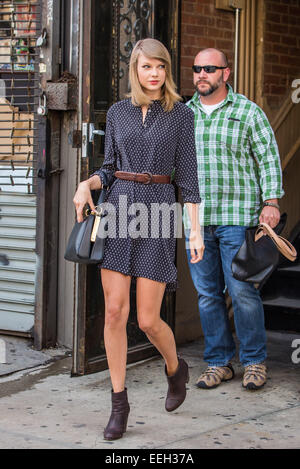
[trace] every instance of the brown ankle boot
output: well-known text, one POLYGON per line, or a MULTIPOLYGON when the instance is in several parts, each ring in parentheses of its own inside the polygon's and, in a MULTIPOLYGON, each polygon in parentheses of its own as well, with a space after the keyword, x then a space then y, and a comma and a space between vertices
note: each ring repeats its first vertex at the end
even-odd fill
POLYGON ((127 396, 127 390, 125 387, 125 390, 121 392, 115 393, 112 390, 112 410, 110 418, 107 426, 104 431, 104 440, 114 440, 122 438, 124 432, 126 432, 127 426, 128 417, 130 409, 127 396))
MULTIPOLYGON (((184 401, 186 396, 186 385, 189 381, 189 377, 188 366, 184 359, 178 358, 179 365, 177 370, 175 374, 171 376, 167 376, 169 387, 165 404, 165 409, 169 412, 171 412, 178 408, 184 401)), ((167 370, 165 366, 165 370, 166 376, 167 374, 167 370)))

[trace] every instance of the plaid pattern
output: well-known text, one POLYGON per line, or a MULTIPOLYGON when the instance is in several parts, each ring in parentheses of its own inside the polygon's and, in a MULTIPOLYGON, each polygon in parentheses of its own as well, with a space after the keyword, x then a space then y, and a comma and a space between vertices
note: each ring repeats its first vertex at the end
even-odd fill
MULTIPOLYGON (((282 175, 278 148, 273 131, 267 118, 262 109, 242 95, 234 93, 230 85, 228 85, 228 94, 224 102, 209 116, 203 110, 197 92, 187 104, 195 113, 195 132, 198 166, 198 174, 200 193, 203 203, 201 219, 201 225, 228 225, 255 226, 258 222, 263 201, 275 198, 281 198, 284 194, 282 187, 282 175)), ((185 209, 184 218, 184 224, 186 229, 190 228, 189 217, 185 209)))

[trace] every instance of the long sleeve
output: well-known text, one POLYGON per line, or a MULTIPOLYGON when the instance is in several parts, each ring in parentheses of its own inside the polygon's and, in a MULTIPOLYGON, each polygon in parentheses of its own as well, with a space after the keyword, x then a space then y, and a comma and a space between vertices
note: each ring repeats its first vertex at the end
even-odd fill
POLYGON ((250 141, 252 152, 258 163, 259 171, 260 184, 262 192, 262 199, 265 200, 280 198, 285 194, 282 188, 282 173, 279 153, 277 144, 273 130, 264 112, 258 107, 253 120, 253 124, 250 128, 251 132, 250 137, 250 141))
POLYGON ((188 202, 193 203, 200 203, 201 201, 199 190, 196 149, 195 142, 194 119, 194 114, 192 110, 185 108, 184 116, 182 124, 181 134, 179 140, 176 151, 175 168, 175 184, 181 188, 182 197, 184 203, 188 202))
POLYGON ((101 168, 95 172, 94 172, 92 176, 97 175, 100 177, 102 185, 106 182, 108 186, 111 186, 115 179, 114 174, 117 169, 116 166, 116 154, 114 141, 114 131, 112 111, 110 108, 107 114, 106 126, 105 135, 105 147, 104 152, 105 156, 103 164, 101 168))

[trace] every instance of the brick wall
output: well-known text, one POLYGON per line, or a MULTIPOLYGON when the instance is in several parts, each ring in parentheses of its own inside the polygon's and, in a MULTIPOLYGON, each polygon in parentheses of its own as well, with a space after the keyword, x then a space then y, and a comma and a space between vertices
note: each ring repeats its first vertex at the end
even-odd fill
MULTIPOLYGON (((263 95, 267 111, 276 112, 289 94, 293 80, 300 77, 300 0, 265 0, 266 18, 264 36, 264 78, 263 95)), ((191 67, 195 56, 203 47, 214 47, 222 49, 227 53, 231 66, 233 65, 234 51, 234 32, 235 28, 234 13, 215 9, 215 0, 182 0, 181 37, 181 95, 192 95, 194 92, 191 67)))
POLYGON ((267 104, 271 110, 277 110, 291 90, 291 85, 294 79, 300 78, 300 0, 266 0, 265 48, 264 67, 264 96, 267 104))
POLYGON ((211 47, 222 49, 228 56, 231 66, 233 63, 234 39, 234 13, 215 9, 215 0, 182 0, 182 7, 181 30, 181 95, 194 95, 193 78, 193 74, 191 68, 193 64, 194 58, 201 49, 211 47))

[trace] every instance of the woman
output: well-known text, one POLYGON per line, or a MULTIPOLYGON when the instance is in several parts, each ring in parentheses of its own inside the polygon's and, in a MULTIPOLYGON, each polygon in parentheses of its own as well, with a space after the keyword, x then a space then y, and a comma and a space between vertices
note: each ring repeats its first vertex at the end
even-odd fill
MULTIPOLYGON (((192 111, 179 101, 171 74, 171 60, 167 50, 158 40, 146 39, 138 42, 131 55, 130 67, 131 97, 112 105, 107 114, 104 165, 89 180, 80 183, 74 198, 78 221, 83 221, 82 212, 87 202, 94 211, 90 190, 101 188, 104 179, 108 177, 110 189, 107 200, 117 209, 117 226, 121 226, 123 233, 125 224, 129 225, 134 220, 129 205, 135 202, 149 209, 154 204, 175 204, 175 192, 170 176, 175 168, 175 182, 180 188, 192 221, 191 246, 192 262, 200 262, 204 249, 198 221, 198 205, 201 201, 199 195, 194 137, 194 117, 192 111), (120 196, 127 201, 125 220, 119 208, 120 196)), ((175 247, 176 241, 173 229, 175 225, 174 217, 171 217, 171 237, 162 237, 162 223, 156 217, 160 236, 146 236, 131 236, 127 233, 106 239, 105 254, 100 267, 105 300, 105 318, 104 339, 112 385, 112 413, 108 424, 104 431, 104 439, 111 440, 121 438, 126 430, 129 408, 125 383, 127 348, 126 326, 129 314, 129 300, 131 280, 136 278, 137 313, 139 326, 165 359, 165 371, 169 385, 165 408, 170 412, 179 407, 185 399, 188 379, 188 367, 185 361, 177 356, 173 332, 160 317, 161 305, 166 288, 170 290, 176 288, 175 247)))

